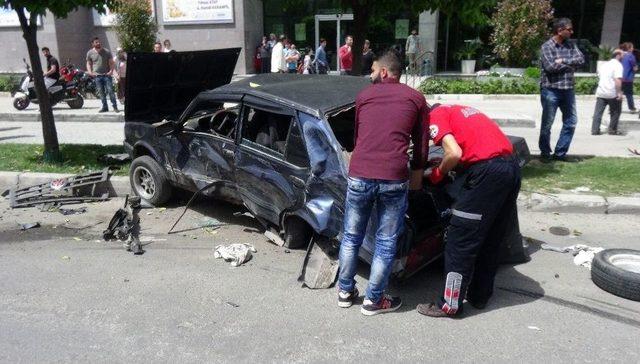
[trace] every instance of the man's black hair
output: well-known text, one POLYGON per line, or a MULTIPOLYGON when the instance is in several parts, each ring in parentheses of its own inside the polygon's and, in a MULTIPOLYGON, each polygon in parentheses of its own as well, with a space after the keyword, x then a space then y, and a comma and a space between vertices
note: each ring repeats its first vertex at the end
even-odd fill
POLYGON ((395 76, 400 77, 402 72, 402 65, 399 57, 397 53, 391 50, 389 50, 384 53, 375 59, 381 67, 385 67, 389 73, 395 76))
POLYGON ((46 51, 50 52, 50 49, 49 48, 45 46, 46 47, 42 47, 41 50, 42 51, 46 51))
POLYGON ((320 43, 319 41, 320 44, 327 41, 326 40, 325 38, 320 38, 320 43))
POLYGON ((554 34, 558 34, 559 32, 567 27, 572 25, 572 21, 568 18, 558 18, 553 20, 552 29, 554 34))
POLYGON ((92 43, 96 40, 100 40, 100 38, 96 36, 91 39, 91 43, 92 43))

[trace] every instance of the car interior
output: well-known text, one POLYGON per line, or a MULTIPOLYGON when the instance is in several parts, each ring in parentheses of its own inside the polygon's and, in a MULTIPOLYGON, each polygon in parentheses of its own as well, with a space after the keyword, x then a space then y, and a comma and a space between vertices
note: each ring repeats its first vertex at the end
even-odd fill
POLYGON ((211 134, 221 136, 226 138, 233 139, 239 113, 239 106, 236 104, 222 104, 217 102, 213 103, 206 102, 195 110, 183 126, 184 130, 211 134))
POLYGON ((286 140, 293 117, 290 115, 285 115, 268 112, 263 110, 246 107, 245 114, 245 126, 242 133, 242 139, 259 145, 263 147, 268 148, 282 155, 286 154, 285 153, 286 140))

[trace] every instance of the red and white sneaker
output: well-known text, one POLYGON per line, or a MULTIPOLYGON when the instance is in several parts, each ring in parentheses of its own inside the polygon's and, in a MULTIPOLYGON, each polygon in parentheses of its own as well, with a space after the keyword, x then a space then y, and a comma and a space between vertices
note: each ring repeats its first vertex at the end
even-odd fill
POLYGON ((389 312, 395 311, 400 308, 402 304, 402 300, 398 297, 393 297, 385 294, 382 298, 378 304, 374 303, 370 300, 368 298, 363 301, 363 305, 361 307, 361 313, 368 316, 389 312))

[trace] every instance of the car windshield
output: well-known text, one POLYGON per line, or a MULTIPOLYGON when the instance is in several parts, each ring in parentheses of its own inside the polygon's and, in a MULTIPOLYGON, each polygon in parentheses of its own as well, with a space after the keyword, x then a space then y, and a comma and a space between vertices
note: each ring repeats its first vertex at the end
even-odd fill
POLYGON ((355 113, 355 105, 352 105, 347 108, 343 109, 331 114, 328 118, 328 121, 333 132, 345 152, 351 153, 354 148, 355 113))

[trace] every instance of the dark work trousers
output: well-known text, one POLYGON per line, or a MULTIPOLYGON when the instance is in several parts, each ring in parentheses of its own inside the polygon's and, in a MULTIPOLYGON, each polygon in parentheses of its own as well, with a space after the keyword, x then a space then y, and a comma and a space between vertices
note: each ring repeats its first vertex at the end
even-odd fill
POLYGON ((271 58, 269 57, 263 57, 265 58, 261 58, 261 73, 270 73, 271 65, 271 58))
POLYGON ((457 178, 464 178, 464 185, 453 205, 451 221, 446 234, 445 255, 445 266, 446 280, 443 292, 437 303, 443 311, 453 316, 462 309, 462 303, 466 296, 471 301, 481 303, 487 302, 493 292, 494 280, 499 263, 499 249, 507 231, 509 214, 517 213, 516 202, 521 182, 521 172, 516 160, 512 156, 498 157, 472 165, 457 178))
POLYGON ((615 98, 603 98, 597 97, 592 123, 591 134, 599 134, 600 130, 601 120, 606 106, 609 106, 610 118, 609 126, 608 131, 613 132, 617 131, 621 110, 622 100, 615 98))
POLYGON ((630 110, 635 110, 635 106, 633 96, 633 82, 622 82, 622 91, 625 96, 626 96, 628 108, 630 110))

